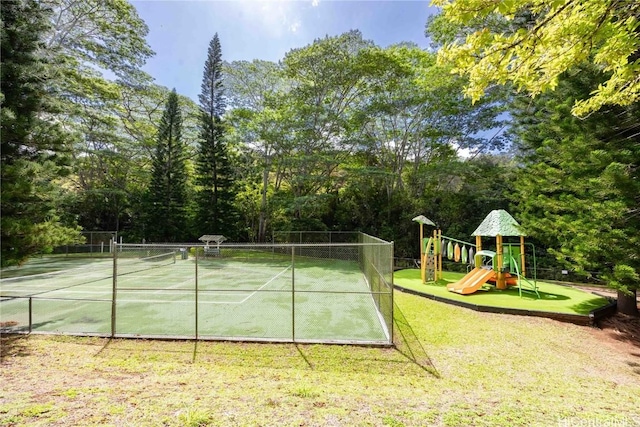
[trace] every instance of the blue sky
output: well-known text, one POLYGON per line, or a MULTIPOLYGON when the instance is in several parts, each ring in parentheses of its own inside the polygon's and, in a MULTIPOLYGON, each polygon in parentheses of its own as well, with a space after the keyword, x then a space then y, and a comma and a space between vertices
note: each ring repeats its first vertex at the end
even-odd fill
POLYGON ((132 3, 149 28, 148 43, 157 54, 148 61, 144 69, 153 76, 158 84, 175 89, 181 94, 197 100, 208 45, 215 32, 219 34, 224 61, 262 59, 277 62, 291 49, 306 46, 318 38, 337 35, 353 29, 359 29, 364 37, 383 47, 404 41, 414 42, 423 48, 429 46, 424 34, 424 27, 428 16, 436 12, 427 1, 338 1, 321 0, 273 1, 243 0, 223 1, 217 0, 195 1, 133 0, 132 3))

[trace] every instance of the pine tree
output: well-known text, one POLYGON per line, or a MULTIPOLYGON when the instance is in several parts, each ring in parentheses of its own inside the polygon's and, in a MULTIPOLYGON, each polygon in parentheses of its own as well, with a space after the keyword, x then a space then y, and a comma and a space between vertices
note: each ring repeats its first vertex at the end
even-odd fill
POLYGON ((640 197, 640 137, 637 132, 640 104, 636 103, 626 107, 612 107, 606 112, 597 112, 582 121, 571 115, 571 109, 576 99, 584 99, 598 82, 597 76, 591 67, 586 67, 564 78, 555 92, 544 95, 531 104, 529 99, 525 100, 514 113, 518 133, 524 145, 526 166, 517 182, 522 222, 529 234, 538 238, 550 247, 549 251, 568 266, 582 272, 598 271, 605 282, 618 291, 618 310, 637 317, 636 293, 640 286, 640 261, 637 256, 640 243, 640 216, 638 212, 638 201, 640 197))
POLYGON ((69 138, 58 125, 47 119, 53 111, 47 89, 52 83, 55 65, 46 61, 43 46, 43 35, 48 27, 49 11, 44 9, 41 2, 34 0, 22 0, 3 3, 0 9, 2 23, 1 34, 1 92, 0 96, 1 186, 1 267, 20 263, 33 254, 49 250, 56 246, 79 241, 81 237, 75 227, 67 227, 61 224, 57 210, 60 200, 60 192, 55 180, 68 173, 66 150, 69 138))
POLYGON ((229 149, 225 139, 225 127, 222 117, 225 110, 224 90, 222 80, 222 52, 217 32, 210 42, 204 69, 199 99, 200 105, 200 143, 197 161, 198 209, 195 228, 199 234, 211 234, 216 233, 223 234, 228 237, 236 237, 233 183, 233 171, 231 166, 229 149))
POLYGON ((186 215, 186 193, 187 176, 185 158, 185 148, 182 139, 182 118, 175 89, 169 95, 165 109, 158 128, 157 144, 153 160, 152 180, 149 191, 150 211, 150 221, 147 228, 149 237, 155 241, 173 242, 185 240, 187 220, 186 215))

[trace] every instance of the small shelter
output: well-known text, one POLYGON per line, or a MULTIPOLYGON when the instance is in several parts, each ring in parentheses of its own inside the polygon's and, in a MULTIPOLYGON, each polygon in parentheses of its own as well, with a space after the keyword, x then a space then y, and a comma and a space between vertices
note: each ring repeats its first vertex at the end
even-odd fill
POLYGON ((204 235, 197 239, 205 243, 204 252, 205 254, 209 254, 220 255, 220 244, 227 240, 226 236, 220 235, 204 235), (212 242, 217 246, 215 248, 209 247, 212 242))

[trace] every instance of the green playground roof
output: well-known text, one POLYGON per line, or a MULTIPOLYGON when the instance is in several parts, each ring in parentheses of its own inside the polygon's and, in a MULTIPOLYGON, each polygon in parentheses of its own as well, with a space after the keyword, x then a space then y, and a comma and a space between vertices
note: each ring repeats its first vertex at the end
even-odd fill
POLYGON ((504 236, 526 236, 520 229, 520 225, 506 210, 492 210, 472 234, 474 236, 495 236, 499 235, 504 236))
POLYGON ((421 224, 434 226, 436 225, 434 222, 422 215, 419 215, 412 219, 412 220, 417 222, 421 224))

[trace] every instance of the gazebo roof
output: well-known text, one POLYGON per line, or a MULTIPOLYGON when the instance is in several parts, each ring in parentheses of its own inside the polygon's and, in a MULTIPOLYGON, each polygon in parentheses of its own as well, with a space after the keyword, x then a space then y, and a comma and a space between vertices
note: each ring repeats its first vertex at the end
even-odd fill
POLYGON ((520 229, 520 225, 506 210, 492 210, 472 234, 474 236, 492 236, 494 237, 498 235, 505 236, 526 236, 520 229))
POLYGON ((204 235, 199 238, 199 240, 204 242, 208 244, 210 242, 214 242, 218 244, 219 244, 228 239, 222 235, 204 235))

